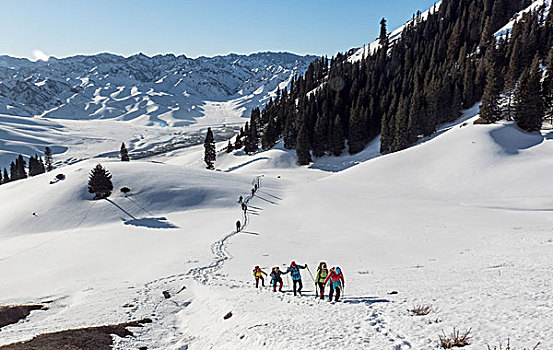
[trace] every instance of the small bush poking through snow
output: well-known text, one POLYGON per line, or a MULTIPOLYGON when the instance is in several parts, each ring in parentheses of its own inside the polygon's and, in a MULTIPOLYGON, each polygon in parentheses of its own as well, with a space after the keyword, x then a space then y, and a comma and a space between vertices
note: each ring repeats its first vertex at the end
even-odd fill
POLYGON ((417 316, 425 316, 429 314, 437 311, 437 309, 430 305, 418 305, 408 311, 414 315, 417 316))
POLYGON ((448 336, 442 331, 443 335, 439 335, 439 342, 441 347, 445 349, 450 349, 454 347, 463 347, 470 344, 470 335, 471 329, 467 330, 464 334, 454 328, 452 334, 448 336))
MULTIPOLYGON (((506 347, 504 349, 502 343, 499 344, 499 347, 495 346, 492 348, 489 344, 488 346, 488 350, 516 350, 513 348, 511 348, 510 343, 510 339, 508 339, 506 347)), ((533 348, 525 348, 522 350, 537 350, 541 343, 542 342, 538 342, 533 348)))
POLYGON ((127 187, 123 187, 119 190, 125 195, 126 198, 127 196, 130 191, 131 193, 131 189, 127 187))

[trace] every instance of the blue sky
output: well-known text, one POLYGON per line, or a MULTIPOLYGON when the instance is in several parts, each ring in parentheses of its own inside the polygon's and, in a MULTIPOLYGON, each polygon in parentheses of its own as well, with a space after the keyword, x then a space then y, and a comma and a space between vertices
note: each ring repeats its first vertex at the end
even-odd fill
POLYGON ((35 49, 57 57, 104 52, 111 52, 127 56, 140 52, 150 55, 161 53, 185 54, 190 57, 207 56, 231 53, 249 53, 263 51, 288 51, 302 54, 333 55, 337 52, 360 46, 371 41, 378 35, 380 18, 387 18, 390 30, 401 25, 418 10, 425 10, 434 4, 435 0, 272 0, 110 0, 24 0, 0 0, 0 54, 32 58, 35 49))

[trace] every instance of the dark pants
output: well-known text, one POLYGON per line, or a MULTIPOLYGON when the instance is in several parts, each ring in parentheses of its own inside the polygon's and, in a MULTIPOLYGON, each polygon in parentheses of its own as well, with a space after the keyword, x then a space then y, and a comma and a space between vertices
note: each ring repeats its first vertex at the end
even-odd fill
POLYGON ((264 280, 263 276, 258 276, 260 277, 255 277, 256 281, 256 288, 260 287, 259 286, 259 280, 261 280, 263 288, 264 286, 264 280))
POLYGON ((297 291, 301 296, 302 287, 303 287, 301 279, 299 280, 293 280, 293 291, 295 296, 297 295, 296 292, 297 291), (296 285, 298 285, 298 288, 296 288, 296 285))
POLYGON ((332 282, 330 285, 329 297, 329 301, 332 301, 333 296, 334 292, 334 290, 335 288, 336 294, 335 301, 339 301, 339 299, 341 291, 341 287, 337 286, 334 288, 332 282))
POLYGON ((278 282, 279 284, 279 291, 283 292, 282 291, 283 283, 282 279, 278 280, 274 280, 272 281, 273 287, 273 291, 276 292, 277 284, 278 282))
POLYGON ((320 298, 323 299, 324 299, 324 297, 325 283, 323 282, 319 282, 317 283, 319 290, 320 298))

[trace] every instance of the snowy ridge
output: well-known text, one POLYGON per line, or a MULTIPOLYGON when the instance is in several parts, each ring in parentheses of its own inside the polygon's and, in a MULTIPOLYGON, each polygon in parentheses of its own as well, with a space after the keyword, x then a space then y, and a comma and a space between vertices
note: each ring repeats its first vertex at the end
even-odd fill
MULTIPOLYGON (((403 25, 397 28, 388 35, 390 43, 394 42, 398 39, 405 28, 410 25, 415 21, 415 25, 419 21, 424 21, 428 18, 429 14, 434 13, 439 10, 442 1, 438 1, 433 7, 421 13, 420 17, 414 20, 410 20, 403 25)), ((357 49, 347 60, 351 63, 358 62, 368 55, 374 53, 380 46, 380 39, 376 39, 376 40, 367 45, 365 45, 361 48, 357 49)))
POLYGON ((91 56, 77 56, 60 59, 52 58, 47 62, 36 62, 4 56, 0 56, 0 113, 13 115, 65 119, 114 119, 146 126, 184 126, 192 124, 198 119, 206 115, 203 109, 207 103, 235 101, 236 113, 241 116, 251 109, 267 102, 277 89, 286 86, 292 77, 305 71, 315 56, 299 56, 287 53, 260 53, 247 56, 233 54, 208 58, 190 59, 184 56, 160 55, 149 57, 142 54, 126 57, 105 53, 91 56))
POLYGON ((513 17, 504 27, 499 30, 494 34, 497 40, 506 38, 508 33, 512 31, 513 26, 524 14, 529 12, 533 12, 542 7, 545 7, 544 15, 546 16, 550 10, 552 2, 551 0, 535 0, 529 7, 517 13, 513 17))

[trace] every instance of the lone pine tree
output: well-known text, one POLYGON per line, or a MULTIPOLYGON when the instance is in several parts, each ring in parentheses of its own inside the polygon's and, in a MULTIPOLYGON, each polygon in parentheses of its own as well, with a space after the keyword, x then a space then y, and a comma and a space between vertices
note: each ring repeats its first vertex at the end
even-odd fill
POLYGON ((208 128, 208 129, 204 143, 204 160, 206 164, 207 169, 213 170, 214 168, 214 163, 216 159, 216 151, 213 132, 212 132, 211 128, 208 128))
POLYGON ((46 147, 45 150, 44 157, 45 155, 45 163, 46 171, 50 172, 51 171, 53 170, 53 158, 52 153, 50 147, 46 147))
POLYGON ((88 189, 89 193, 95 194, 94 199, 102 199, 106 198, 110 196, 113 189, 113 185, 111 180, 112 176, 101 164, 97 164, 95 168, 93 168, 90 174, 88 184, 88 189))
POLYGON ((121 161, 130 161, 129 154, 128 156, 128 151, 124 143, 122 143, 120 151, 120 157, 121 161))

